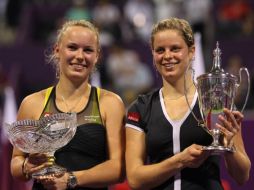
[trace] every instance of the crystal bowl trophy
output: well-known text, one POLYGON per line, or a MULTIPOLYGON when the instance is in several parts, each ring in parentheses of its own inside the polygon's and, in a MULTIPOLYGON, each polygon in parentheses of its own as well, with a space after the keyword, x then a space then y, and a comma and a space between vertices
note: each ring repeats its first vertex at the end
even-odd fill
MULTIPOLYGON (((56 150, 64 146, 72 139, 75 134, 77 125, 77 120, 76 113, 57 113, 44 117, 39 120, 23 120, 17 121, 11 124, 5 124, 4 126, 6 134, 12 145, 16 147, 22 151, 26 153, 43 153, 47 154, 49 158, 54 158, 54 154, 56 150)), ((48 175, 61 174, 67 170, 63 167, 56 165, 54 161, 52 166, 45 167, 42 169, 32 174, 32 178, 48 175)))
MULTIPOLYGON (((234 103, 234 99, 236 95, 237 89, 242 83, 242 73, 245 72, 247 76, 248 88, 246 98, 243 106, 240 112, 243 112, 247 102, 249 96, 250 84, 250 80, 249 73, 247 68, 241 68, 239 71, 239 77, 225 72, 221 67, 221 51, 219 48, 219 44, 217 41, 216 48, 213 53, 213 65, 211 71, 208 73, 203 74, 197 77, 195 81, 194 77, 195 72, 192 68, 193 74, 192 76, 194 84, 197 90, 198 96, 199 106, 202 118, 200 119, 195 115, 191 108, 187 98, 186 75, 184 81, 185 95, 187 103, 194 117, 199 123, 203 127, 212 135, 213 141, 211 145, 202 147, 205 150, 213 150, 215 154, 218 153, 229 152, 233 152, 235 151, 233 147, 228 147, 224 145, 222 132, 217 128, 215 124, 219 123, 218 116, 223 114, 223 109, 226 108, 232 111, 235 107, 234 103)), ((190 70, 188 66, 187 71, 190 70)))

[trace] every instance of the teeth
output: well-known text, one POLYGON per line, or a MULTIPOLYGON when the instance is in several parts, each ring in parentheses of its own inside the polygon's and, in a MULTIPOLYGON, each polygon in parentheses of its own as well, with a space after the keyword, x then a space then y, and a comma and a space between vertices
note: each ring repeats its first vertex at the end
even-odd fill
POLYGON ((174 67, 174 64, 165 64, 164 66, 168 68, 174 67))
POLYGON ((86 67, 86 65, 84 64, 70 64, 72 65, 76 66, 74 65, 79 66, 86 67))

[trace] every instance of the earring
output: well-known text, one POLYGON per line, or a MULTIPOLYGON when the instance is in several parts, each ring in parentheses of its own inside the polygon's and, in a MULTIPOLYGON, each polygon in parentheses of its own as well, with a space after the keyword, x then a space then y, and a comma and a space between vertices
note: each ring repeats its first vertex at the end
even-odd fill
POLYGON ((59 66, 56 66, 56 79, 59 79, 60 77, 60 71, 59 66))

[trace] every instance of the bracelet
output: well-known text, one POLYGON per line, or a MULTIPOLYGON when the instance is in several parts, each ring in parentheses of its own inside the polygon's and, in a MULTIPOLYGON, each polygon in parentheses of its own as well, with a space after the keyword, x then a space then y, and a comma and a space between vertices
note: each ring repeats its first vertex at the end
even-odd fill
POLYGON ((24 160, 23 164, 22 165, 22 171, 23 177, 24 175, 27 180, 31 178, 30 177, 28 173, 25 169, 26 165, 28 161, 28 160, 27 156, 24 160))

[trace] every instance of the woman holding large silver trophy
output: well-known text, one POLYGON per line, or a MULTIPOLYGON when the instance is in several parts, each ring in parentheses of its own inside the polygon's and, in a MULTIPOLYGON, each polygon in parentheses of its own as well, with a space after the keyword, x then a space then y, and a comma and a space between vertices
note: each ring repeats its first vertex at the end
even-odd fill
MULTIPOLYGON (((194 59, 195 48, 193 32, 189 24, 186 20, 175 18, 170 18, 159 22, 154 26, 151 36, 151 46, 155 68, 162 78, 163 86, 159 89, 139 97, 131 106, 128 111, 128 118, 126 126, 126 164, 127 176, 130 186, 134 189, 187 190, 221 190, 223 189, 220 179, 220 158, 224 158, 228 172, 240 185, 244 183, 248 180, 251 165, 250 160, 245 151, 244 145, 241 133, 243 114, 238 111, 232 111, 223 103, 214 105, 212 112, 220 110, 217 120, 214 124, 221 134, 223 145, 213 146, 214 140, 214 136, 206 124, 210 123, 209 116, 207 122, 199 122, 202 117, 199 91, 193 77, 193 72, 187 67, 194 59)), ((218 93, 221 88, 211 84, 214 88, 214 94, 218 93)), ((224 99, 213 99, 214 104, 224 99)), ((204 84, 199 81, 198 85, 202 86, 204 84)))
POLYGON ((84 20, 79 20, 75 21, 67 21, 59 31, 53 51, 50 58, 56 68, 58 80, 56 86, 48 88, 30 95, 25 98, 22 102, 18 112, 18 121, 9 126, 9 137, 14 147, 11 165, 12 176, 25 180, 34 179, 33 189, 98 189, 103 190, 112 184, 117 183, 121 180, 123 175, 124 147, 124 130, 123 130, 125 114, 125 109, 121 98, 115 94, 106 90, 97 88, 89 84, 89 77, 95 66, 99 58, 100 49, 98 31, 91 23, 84 20), (16 138, 10 137, 13 133, 16 138), (27 131, 22 134, 22 130, 27 131))

